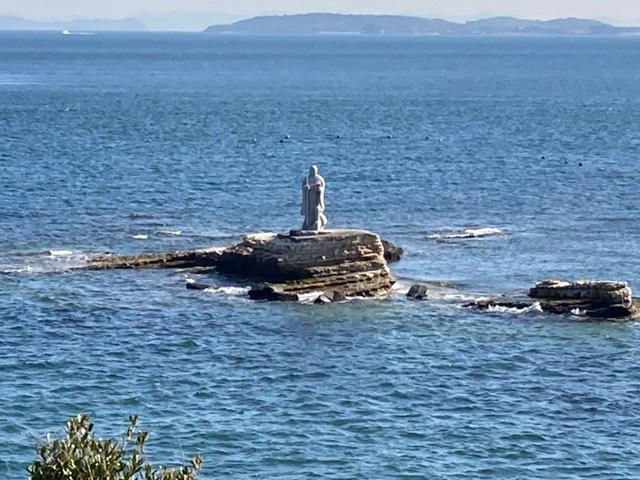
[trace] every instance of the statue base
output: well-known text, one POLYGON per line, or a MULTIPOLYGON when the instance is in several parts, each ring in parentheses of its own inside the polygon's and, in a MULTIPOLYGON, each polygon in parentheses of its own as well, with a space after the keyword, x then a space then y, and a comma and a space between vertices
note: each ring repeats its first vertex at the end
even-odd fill
MULTIPOLYGON (((315 236, 328 234, 339 230, 308 230, 294 229, 289 232, 288 236, 294 236, 298 237, 303 236, 315 236)), ((280 236, 287 236, 287 234, 280 234, 280 236)))
POLYGON ((350 296, 374 296, 387 294, 394 283, 385 260, 383 244, 379 236, 366 230, 334 229, 317 231, 294 230, 286 234, 263 233, 246 236, 241 243, 225 251, 217 264, 218 271, 225 274, 240 275, 257 283, 250 293, 250 298, 272 300, 299 300, 308 296, 322 297, 326 299, 343 298, 350 296))

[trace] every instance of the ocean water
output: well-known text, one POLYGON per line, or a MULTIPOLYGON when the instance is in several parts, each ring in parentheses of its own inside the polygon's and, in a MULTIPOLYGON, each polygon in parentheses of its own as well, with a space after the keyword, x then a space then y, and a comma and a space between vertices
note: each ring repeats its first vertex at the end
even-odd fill
POLYGON ((640 477, 640 324, 632 322, 592 322, 579 317, 550 317, 534 312, 473 312, 461 307, 467 297, 514 292, 547 277, 623 279, 640 291, 640 128, 640 38, 468 37, 403 38, 342 36, 290 37, 207 36, 198 34, 118 34, 0 33, 0 477, 26 479, 26 465, 34 457, 33 438, 60 432, 67 415, 89 412, 103 436, 123 431, 128 413, 140 414, 142 426, 152 431, 148 456, 156 463, 176 463, 199 451, 205 458, 204 478, 634 479, 640 477), (70 272, 94 252, 134 252, 229 244, 245 232, 298 228, 298 181, 313 161, 327 181, 327 215, 331 226, 368 228, 405 247, 406 257, 391 267, 399 285, 392 298, 323 305, 250 303, 243 289, 214 276, 205 280, 221 287, 203 293, 184 289, 189 273, 170 271, 70 272), (404 300, 403 289, 415 279, 447 283, 430 302, 404 300))

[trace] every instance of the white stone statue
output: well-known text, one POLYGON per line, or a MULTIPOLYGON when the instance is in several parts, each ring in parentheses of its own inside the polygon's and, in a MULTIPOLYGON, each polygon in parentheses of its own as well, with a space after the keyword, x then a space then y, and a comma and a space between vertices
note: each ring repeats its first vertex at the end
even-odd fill
POLYGON ((318 173, 318 167, 314 165, 310 167, 308 176, 304 177, 302 183, 302 201, 301 214, 304 215, 304 222, 301 230, 312 230, 316 231, 323 230, 327 223, 327 219, 324 214, 325 207, 324 200, 325 181, 318 173))

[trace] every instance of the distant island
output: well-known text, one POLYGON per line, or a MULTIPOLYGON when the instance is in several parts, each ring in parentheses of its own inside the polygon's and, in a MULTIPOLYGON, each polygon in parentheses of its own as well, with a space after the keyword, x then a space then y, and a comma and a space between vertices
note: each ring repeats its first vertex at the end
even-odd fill
POLYGON ((572 18, 564 18, 545 21, 520 19, 511 17, 498 17, 460 23, 439 19, 391 15, 366 15, 322 13, 269 16, 261 16, 239 21, 228 25, 213 25, 206 29, 206 33, 271 34, 317 34, 328 33, 382 35, 514 35, 518 34, 541 35, 603 35, 640 34, 640 27, 618 27, 595 20, 572 18))

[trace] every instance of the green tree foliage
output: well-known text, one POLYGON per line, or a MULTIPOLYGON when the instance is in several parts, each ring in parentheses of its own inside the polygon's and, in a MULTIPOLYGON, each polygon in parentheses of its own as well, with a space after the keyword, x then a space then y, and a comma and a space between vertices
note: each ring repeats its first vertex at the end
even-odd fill
POLYGON ((192 458, 190 465, 173 468, 154 467, 148 462, 144 453, 145 444, 149 436, 148 432, 136 429, 138 416, 129 416, 129 426, 121 441, 96 438, 93 432, 93 426, 88 416, 78 415, 69 419, 66 424, 66 435, 59 439, 47 439, 38 445, 37 452, 38 457, 27 469, 30 480, 197 480, 197 474, 202 464, 202 458, 197 455, 192 458))

